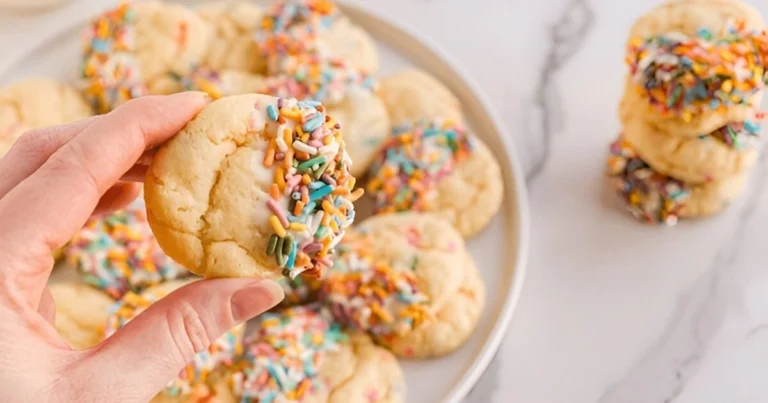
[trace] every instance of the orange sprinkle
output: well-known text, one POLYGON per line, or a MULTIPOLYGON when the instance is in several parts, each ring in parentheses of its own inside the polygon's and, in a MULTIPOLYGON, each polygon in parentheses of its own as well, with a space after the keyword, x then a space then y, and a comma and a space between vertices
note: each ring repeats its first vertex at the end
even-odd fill
POLYGON ((263 165, 268 168, 271 167, 274 161, 275 152, 274 141, 271 141, 266 151, 264 160, 263 165))
POLYGON ((352 193, 348 198, 350 202, 354 202, 361 198, 362 197, 364 193, 364 191, 362 188, 358 188, 353 192, 352 193))
POLYGON ((303 209, 305 205, 305 203, 300 200, 298 201, 296 201, 294 208, 293 214, 296 216, 300 216, 303 209))
POLYGON ((277 184, 275 183, 273 183, 270 188, 270 196, 271 196, 273 200, 278 201, 280 197, 280 191, 277 184))
POLYGON ((338 187, 334 189, 332 193, 334 195, 346 195, 350 193, 350 191, 348 188, 338 187))

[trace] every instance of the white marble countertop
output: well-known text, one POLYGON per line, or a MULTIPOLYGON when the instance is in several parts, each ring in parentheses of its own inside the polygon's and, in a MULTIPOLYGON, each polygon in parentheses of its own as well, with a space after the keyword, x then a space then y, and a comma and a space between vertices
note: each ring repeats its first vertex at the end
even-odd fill
MULTIPOLYGON (((437 42, 463 64, 501 112, 514 137, 505 141, 515 146, 526 170, 531 199, 532 241, 527 281, 523 296, 501 350, 467 401, 471 403, 499 402, 554 403, 722 403, 768 401, 768 273, 768 231, 761 228, 768 223, 768 152, 755 170, 750 188, 742 199, 721 216, 668 228, 639 225, 620 210, 604 189, 601 173, 607 144, 620 130, 615 111, 624 72, 623 48, 626 32, 634 18, 661 0, 474 0, 357 0, 352 2, 399 17, 437 42)), ((0 10, 0 48, 8 59, 27 41, 26 30, 44 29, 52 14, 16 15, 0 10)), ((59 18, 71 17, 103 2, 79 0, 59 12, 59 18)), ((768 0, 750 1, 768 17, 768 0)))

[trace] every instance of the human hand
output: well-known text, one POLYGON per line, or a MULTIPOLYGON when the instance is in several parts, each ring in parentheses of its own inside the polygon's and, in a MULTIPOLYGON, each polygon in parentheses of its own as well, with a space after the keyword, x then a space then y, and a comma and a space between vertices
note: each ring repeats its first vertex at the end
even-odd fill
POLYGON ((109 114, 58 127, 36 130, 22 136, 0 162, 0 352, 0 402, 50 401, 71 402, 143 402, 149 400, 191 360, 196 352, 203 350, 228 329, 269 309, 283 298, 282 288, 276 282, 250 278, 203 280, 185 286, 153 305, 111 337, 90 350, 74 351, 57 333, 54 326, 55 307, 47 282, 53 265, 52 252, 66 243, 95 211, 106 211, 126 206, 139 194, 139 184, 126 181, 141 178, 147 169, 146 151, 172 137, 207 103, 206 95, 199 93, 184 93, 166 97, 145 97, 130 102, 109 114))

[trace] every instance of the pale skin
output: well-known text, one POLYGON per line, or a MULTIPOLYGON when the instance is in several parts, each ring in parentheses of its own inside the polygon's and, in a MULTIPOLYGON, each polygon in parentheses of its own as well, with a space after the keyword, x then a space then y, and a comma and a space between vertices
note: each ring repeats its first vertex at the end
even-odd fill
POLYGON ((273 281, 250 278, 202 280, 183 287, 152 306, 107 340, 90 350, 76 351, 54 329, 55 307, 47 282, 53 266, 52 252, 66 243, 93 213, 121 208, 136 198, 153 148, 173 136, 210 101, 203 93, 186 93, 163 97, 147 97, 132 101, 109 114, 62 126, 36 130, 24 135, 0 161, 0 353, 0 402, 147 402, 199 352, 230 328, 271 308, 284 298, 282 288, 273 281))

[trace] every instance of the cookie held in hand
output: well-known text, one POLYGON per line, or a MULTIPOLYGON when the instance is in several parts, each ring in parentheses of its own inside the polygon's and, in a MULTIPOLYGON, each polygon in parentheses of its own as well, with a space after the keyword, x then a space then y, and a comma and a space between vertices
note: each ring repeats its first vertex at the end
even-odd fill
POLYGON ((168 255, 194 273, 208 277, 255 276, 277 278, 282 274, 294 277, 303 272, 318 273, 330 266, 333 250, 355 218, 353 202, 362 195, 362 190, 353 190, 355 180, 348 170, 352 162, 346 152, 340 124, 327 114, 322 104, 311 101, 302 102, 257 94, 223 98, 207 106, 177 135, 159 149, 149 170, 145 185, 145 197, 150 225, 160 245, 168 255))

